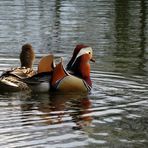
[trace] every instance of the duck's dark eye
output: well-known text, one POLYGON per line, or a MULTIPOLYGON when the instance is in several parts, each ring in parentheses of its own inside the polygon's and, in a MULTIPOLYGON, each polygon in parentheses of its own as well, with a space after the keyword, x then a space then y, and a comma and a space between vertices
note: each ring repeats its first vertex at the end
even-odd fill
POLYGON ((90 54, 91 54, 91 52, 87 53, 90 54))

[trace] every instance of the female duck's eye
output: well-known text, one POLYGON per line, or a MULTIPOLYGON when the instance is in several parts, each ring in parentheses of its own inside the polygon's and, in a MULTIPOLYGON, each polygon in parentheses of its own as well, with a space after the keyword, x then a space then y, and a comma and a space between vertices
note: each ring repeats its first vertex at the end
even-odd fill
POLYGON ((90 54, 91 54, 91 52, 87 53, 90 54))

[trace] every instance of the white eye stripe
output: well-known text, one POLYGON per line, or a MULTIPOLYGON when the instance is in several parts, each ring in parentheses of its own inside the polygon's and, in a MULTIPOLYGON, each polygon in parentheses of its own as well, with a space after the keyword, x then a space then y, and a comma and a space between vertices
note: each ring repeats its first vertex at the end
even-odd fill
POLYGON ((92 48, 90 47, 85 47, 87 48, 82 48, 77 55, 75 59, 72 64, 73 65, 78 57, 79 57, 85 54, 92 54, 92 48))
POLYGON ((81 49, 76 57, 77 58, 82 55, 85 54, 90 54, 88 53, 92 54, 92 48, 90 47, 85 47, 87 48, 83 48, 81 49))

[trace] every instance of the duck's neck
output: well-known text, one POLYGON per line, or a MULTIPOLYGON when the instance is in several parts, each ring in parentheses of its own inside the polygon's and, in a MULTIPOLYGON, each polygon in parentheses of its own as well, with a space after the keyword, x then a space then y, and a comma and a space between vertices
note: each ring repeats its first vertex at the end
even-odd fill
POLYGON ((84 63, 86 64, 80 64, 80 69, 79 69, 82 79, 86 81, 86 83, 90 86, 92 86, 92 83, 90 77, 90 67, 89 63, 84 63))
POLYGON ((31 45, 27 44, 25 44, 22 48, 22 50, 20 54, 20 57, 21 67, 32 68, 33 63, 35 58, 35 55, 31 45))
POLYGON ((71 69, 74 74, 75 75, 79 77, 84 80, 85 80, 86 84, 87 83, 91 88, 92 84, 90 77, 90 65, 88 61, 87 59, 87 61, 82 58, 84 57, 81 57, 81 58, 77 60, 73 67, 71 69))

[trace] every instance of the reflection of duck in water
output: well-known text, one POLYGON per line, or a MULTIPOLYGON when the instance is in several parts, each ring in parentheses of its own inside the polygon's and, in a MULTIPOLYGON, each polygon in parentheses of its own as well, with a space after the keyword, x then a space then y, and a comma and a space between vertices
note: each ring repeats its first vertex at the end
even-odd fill
POLYGON ((76 129, 80 129, 91 124, 92 120, 92 117, 88 114, 92 111, 90 110, 91 106, 91 103, 89 99, 87 98, 83 98, 79 100, 78 99, 75 103, 75 99, 73 105, 71 108, 73 108, 74 107, 76 111, 73 113, 71 113, 72 118, 73 120, 76 124, 76 126, 72 128, 76 129))
POLYGON ((34 75, 35 73, 33 69, 32 68, 32 67, 35 57, 34 51, 31 45, 30 44, 26 44, 22 46, 22 50, 20 54, 21 67, 13 68, 12 69, 5 72, 1 75, 0 80, 0 90, 3 91, 15 91, 24 90, 28 89, 28 87, 26 83, 22 82, 22 79, 30 77, 34 75))
MULTIPOLYGON (((31 98, 28 98, 28 101, 25 100, 24 103, 22 103, 21 107, 24 112, 23 115, 25 115, 25 111, 27 111, 27 115, 28 115, 28 111, 32 111, 35 109, 37 109, 39 111, 36 116, 41 117, 41 121, 42 121, 47 124, 60 124, 69 122, 73 122, 73 120, 75 124, 76 122, 76 126, 74 126, 74 129, 78 129, 91 124, 92 120, 92 117, 88 114, 90 113, 91 103, 87 96, 82 94, 78 95, 69 95, 71 94, 64 95, 54 94, 56 93, 50 95, 44 94, 36 96, 36 95, 31 97, 31 98), (30 99, 31 99, 31 102, 35 102, 34 103, 30 104, 30 99)), ((31 116, 27 116, 27 118, 31 118, 28 120, 30 121, 32 117, 31 116)))

